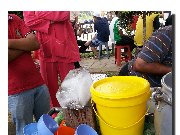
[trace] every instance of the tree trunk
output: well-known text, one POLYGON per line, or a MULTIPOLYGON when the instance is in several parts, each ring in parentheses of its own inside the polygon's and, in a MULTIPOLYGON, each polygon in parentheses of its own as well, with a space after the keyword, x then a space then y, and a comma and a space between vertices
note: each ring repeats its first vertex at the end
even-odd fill
POLYGON ((146 11, 143 11, 143 47, 146 41, 145 37, 146 33, 146 11))

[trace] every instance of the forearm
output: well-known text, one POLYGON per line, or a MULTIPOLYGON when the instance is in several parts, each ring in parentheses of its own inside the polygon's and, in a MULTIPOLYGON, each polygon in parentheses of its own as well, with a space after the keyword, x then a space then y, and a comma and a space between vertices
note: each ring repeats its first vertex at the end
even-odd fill
POLYGON ((95 36, 89 41, 88 42, 90 43, 97 37, 95 36))
POLYGON ((28 26, 30 29, 46 33, 48 33, 48 29, 50 24, 50 21, 48 20, 36 18, 38 17, 35 15, 34 11, 23 11, 24 20, 27 27, 28 26))
POLYGON ((79 16, 75 17, 75 23, 78 23, 78 17, 79 16))
POLYGON ((129 35, 124 35, 124 34, 120 37, 124 37, 129 35))
POLYGON ((119 30, 120 37, 123 37, 128 35, 123 34, 123 31, 121 30, 119 30))
POLYGON ((9 63, 17 58, 24 53, 24 51, 11 49, 8 49, 8 63, 9 63))
POLYGON ((90 41, 92 42, 96 37, 95 35, 90 41))
POLYGON ((35 20, 27 22, 25 20, 25 23, 30 29, 35 30, 41 32, 48 33, 48 30, 50 25, 50 21, 48 20, 38 19, 36 20, 35 20))
POLYGON ((26 38, 16 39, 8 39, 8 49, 13 49, 25 51, 34 51, 39 49, 40 47, 39 43, 37 39, 34 34, 30 33, 32 34, 29 34, 26 38))
POLYGON ((66 21, 70 19, 70 11, 36 11, 36 15, 38 18, 57 22, 63 21, 66 21))
POLYGON ((142 59, 138 58, 134 64, 133 69, 135 71, 145 74, 152 74, 150 75, 155 74, 166 74, 172 71, 172 67, 165 66, 165 65, 155 62, 151 63, 148 63, 144 61, 145 62, 139 62, 137 61, 142 61, 142 59))
POLYGON ((172 71, 172 67, 170 67, 154 62, 152 63, 147 63, 146 65, 142 66, 142 68, 141 72, 145 74, 166 74, 172 71))
POLYGON ((88 46, 92 41, 93 40, 97 37, 95 36, 89 41, 88 41, 83 45, 88 46))

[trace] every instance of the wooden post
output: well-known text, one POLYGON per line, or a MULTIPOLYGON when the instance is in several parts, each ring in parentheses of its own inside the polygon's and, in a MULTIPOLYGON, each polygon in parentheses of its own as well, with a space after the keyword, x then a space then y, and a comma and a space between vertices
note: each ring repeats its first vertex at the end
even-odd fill
POLYGON ((84 36, 83 25, 82 26, 83 36, 83 40, 84 38, 84 36))
MULTIPOLYGON (((164 20, 164 14, 162 12, 163 16, 163 20, 164 20)), ((163 27, 163 22, 162 23, 162 29, 163 27)))
POLYGON ((90 34, 91 32, 91 23, 90 25, 90 34))
MULTIPOLYGON (((81 31, 81 25, 78 25, 78 29, 80 33, 81 31)), ((82 33, 81 32, 81 34, 82 34, 82 33)))
POLYGON ((87 26, 86 24, 86 29, 87 39, 88 41, 88 34, 87 30, 87 26))
POLYGON ((144 45, 146 41, 146 37, 145 39, 146 35, 146 11, 143 11, 143 45, 144 45))

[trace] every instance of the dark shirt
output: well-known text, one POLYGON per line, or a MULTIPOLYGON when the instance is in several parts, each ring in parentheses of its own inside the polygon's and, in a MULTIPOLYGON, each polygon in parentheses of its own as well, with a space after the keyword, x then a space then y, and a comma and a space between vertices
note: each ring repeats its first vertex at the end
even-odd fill
POLYGON ((153 24, 154 29, 159 29, 160 25, 159 18, 158 14, 154 19, 153 24))
POLYGON ((161 80, 163 76, 164 75, 145 75, 138 72, 136 72, 133 70, 133 66, 137 58, 138 57, 142 59, 148 63, 156 62, 162 64, 166 66, 172 67, 172 25, 169 25, 153 33, 143 47, 141 52, 139 53, 138 54, 136 58, 129 62, 128 68, 129 72, 130 70, 129 75, 134 76, 142 77, 148 80, 152 88, 153 87, 161 87, 161 80))
POLYGON ((110 32, 109 34, 110 30, 109 32, 109 27, 108 23, 107 18, 98 18, 98 19, 94 24, 94 31, 98 30, 97 31, 98 35, 97 34, 97 39, 103 42, 108 42, 109 40, 109 36, 110 32))

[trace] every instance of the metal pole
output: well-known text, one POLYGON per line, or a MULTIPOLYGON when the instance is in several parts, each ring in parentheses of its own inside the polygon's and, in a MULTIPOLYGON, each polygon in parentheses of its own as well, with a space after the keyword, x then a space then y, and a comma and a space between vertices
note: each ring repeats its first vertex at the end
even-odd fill
POLYGON ((146 37, 145 39, 146 35, 146 11, 143 11, 143 45, 144 45, 146 41, 146 37))

